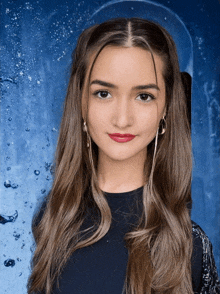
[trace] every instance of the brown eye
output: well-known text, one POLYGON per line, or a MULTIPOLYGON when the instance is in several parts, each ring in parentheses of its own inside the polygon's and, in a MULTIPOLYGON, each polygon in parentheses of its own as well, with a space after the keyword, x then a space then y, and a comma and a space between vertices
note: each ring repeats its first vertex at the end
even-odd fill
POLYGON ((98 98, 103 99, 110 98, 111 96, 109 92, 107 91, 96 91, 93 95, 97 96, 98 98))
POLYGON ((151 94, 146 93, 142 93, 138 95, 136 99, 144 102, 149 102, 154 99, 156 98, 151 94))

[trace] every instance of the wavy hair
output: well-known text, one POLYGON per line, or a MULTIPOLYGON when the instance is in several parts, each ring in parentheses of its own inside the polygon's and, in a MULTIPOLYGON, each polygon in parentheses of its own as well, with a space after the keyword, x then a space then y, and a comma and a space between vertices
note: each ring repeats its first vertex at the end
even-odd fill
POLYGON ((143 189, 143 211, 138 225, 135 230, 126 234, 125 238, 129 254, 124 291, 128 294, 159 293, 177 293, 192 294, 191 269, 192 241, 192 232, 190 216, 186 203, 191 202, 191 150, 190 129, 187 117, 186 99, 180 73, 175 43, 167 31, 159 25, 148 20, 136 18, 120 18, 107 21, 101 24, 90 27, 81 34, 74 52, 70 78, 66 96, 55 158, 55 173, 52 189, 48 196, 47 206, 39 224, 32 227, 36 243, 36 248, 32 261, 32 271, 28 283, 28 294, 43 291, 47 294, 51 293, 53 285, 59 278, 61 271, 69 258, 76 250, 94 243, 101 239, 109 230, 111 223, 111 212, 104 194, 99 188, 96 173, 98 158, 98 148, 93 141, 87 149, 87 142, 88 138, 82 130, 83 123, 82 112, 82 94, 87 85, 86 78, 100 52, 105 46, 140 47, 151 52, 151 56, 154 62, 154 54, 160 55, 164 63, 164 70, 163 75, 166 87, 166 118, 167 128, 165 134, 157 136, 148 146, 145 173, 148 180, 143 189), (88 214, 92 214, 92 225, 84 227, 88 214))

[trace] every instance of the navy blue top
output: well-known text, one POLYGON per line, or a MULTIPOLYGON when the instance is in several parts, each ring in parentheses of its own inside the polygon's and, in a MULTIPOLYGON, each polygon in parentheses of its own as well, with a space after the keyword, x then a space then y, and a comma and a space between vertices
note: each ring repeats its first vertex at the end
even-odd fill
MULTIPOLYGON (((128 251, 125 245, 124 236, 127 232, 131 231, 133 226, 137 223, 140 213, 142 198, 143 186, 133 191, 121 193, 105 193, 107 199, 112 213, 112 223, 109 231, 101 240, 90 246, 78 250, 71 256, 64 269, 59 280, 59 289, 54 284, 53 294, 118 294, 122 294, 123 287, 125 278, 128 259, 128 251)), ((214 260, 210 241, 200 227, 192 221, 193 231, 192 277, 194 293, 220 293, 220 286, 214 260), (209 274, 207 277, 207 267, 209 274)))

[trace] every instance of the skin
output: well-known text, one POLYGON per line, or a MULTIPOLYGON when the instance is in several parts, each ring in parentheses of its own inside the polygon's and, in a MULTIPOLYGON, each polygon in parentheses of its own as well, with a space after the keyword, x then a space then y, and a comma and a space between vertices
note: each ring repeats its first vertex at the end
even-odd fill
POLYGON ((83 99, 83 108, 82 113, 85 120, 85 104, 88 103, 87 123, 90 136, 99 148, 98 169, 97 173, 100 188, 104 191, 115 193, 131 191, 143 186, 145 182, 145 178, 143 172, 147 154, 147 146, 155 137, 161 119, 165 114, 165 82, 162 74, 164 65, 162 59, 154 53, 157 76, 157 82, 152 58, 150 52, 141 48, 135 47, 120 47, 106 46, 101 52, 96 60, 92 70, 89 83, 88 102, 83 99), (134 139, 125 143, 118 143, 111 139, 108 134, 112 133, 129 134, 135 135, 134 139), (144 89, 140 89, 140 85, 148 85, 144 89), (112 85, 103 84, 108 83, 112 85))

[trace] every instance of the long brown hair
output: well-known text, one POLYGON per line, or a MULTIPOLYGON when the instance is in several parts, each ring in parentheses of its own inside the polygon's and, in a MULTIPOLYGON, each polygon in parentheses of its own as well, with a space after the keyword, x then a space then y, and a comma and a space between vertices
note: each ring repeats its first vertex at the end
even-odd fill
POLYGON ((111 223, 111 212, 106 199, 98 184, 96 172, 98 156, 98 147, 92 142, 92 151, 90 156, 86 145, 87 141, 86 133, 82 131, 83 120, 82 115, 82 93, 85 86, 85 79, 93 55, 93 65, 100 51, 107 45, 118 46, 134 46, 144 48, 152 53, 161 56, 165 66, 163 74, 166 86, 166 120, 167 128, 165 134, 158 137, 157 150, 154 155, 155 139, 149 144, 147 153, 146 176, 148 181, 143 190, 143 210, 138 227, 125 236, 129 255, 124 291, 130 294, 157 293, 193 293, 191 277, 192 234, 190 216, 186 204, 191 201, 190 189, 191 183, 191 149, 190 130, 187 116, 186 101, 179 68, 176 47, 171 37, 166 30, 159 25, 143 19, 135 18, 126 19, 122 18, 107 21, 99 25, 95 25, 85 30, 80 36, 74 53, 70 79, 66 97, 56 153, 56 161, 54 181, 48 200, 45 212, 38 226, 32 228, 36 242, 36 248, 32 261, 32 272, 28 284, 28 293, 35 293, 44 290, 46 294, 51 293, 53 284, 58 280, 61 271, 71 254, 76 250, 94 243, 101 239, 109 230, 111 223), (93 216, 93 225, 83 230, 82 226, 91 207, 96 212, 93 216))

